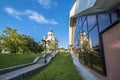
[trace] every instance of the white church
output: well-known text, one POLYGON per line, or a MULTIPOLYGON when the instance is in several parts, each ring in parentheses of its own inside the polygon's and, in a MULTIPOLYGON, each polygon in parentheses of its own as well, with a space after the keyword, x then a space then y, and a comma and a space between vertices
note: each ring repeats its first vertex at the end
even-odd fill
POLYGON ((58 47, 58 41, 54 34, 52 30, 50 30, 49 29, 48 34, 47 36, 43 36, 43 37, 46 41, 46 46, 47 52, 55 51, 58 47))
POLYGON ((80 50, 83 51, 86 49, 87 50, 93 50, 91 38, 86 36, 86 34, 83 30, 83 32, 81 32, 79 40, 80 50))

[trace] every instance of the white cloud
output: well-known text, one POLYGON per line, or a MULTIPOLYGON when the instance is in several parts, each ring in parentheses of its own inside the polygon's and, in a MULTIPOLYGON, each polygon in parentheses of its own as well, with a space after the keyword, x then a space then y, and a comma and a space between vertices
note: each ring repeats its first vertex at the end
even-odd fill
POLYGON ((41 24, 46 24, 57 25, 58 24, 54 19, 50 20, 49 20, 42 15, 34 11, 30 10, 26 10, 25 12, 29 19, 30 19, 41 24))
POLYGON ((50 23, 53 25, 58 25, 58 21, 57 23, 53 18, 50 23))
POLYGON ((58 4, 56 0, 38 0, 38 3, 44 8, 48 9, 52 7, 53 6, 57 6, 58 4))
POLYGON ((21 13, 10 7, 6 7, 5 10, 8 14, 14 17, 19 20, 23 20, 19 17, 21 14, 21 13))
POLYGON ((44 16, 40 14, 35 11, 29 10, 25 10, 24 12, 20 12, 10 7, 6 7, 5 10, 8 14, 14 17, 19 20, 23 20, 19 17, 22 16, 27 16, 29 19, 41 24, 45 24, 58 25, 58 23, 53 19, 50 20, 45 17, 44 16))
POLYGON ((25 12, 29 19, 30 19, 39 23, 44 24, 48 24, 50 22, 42 15, 37 13, 37 12, 30 10, 26 10, 25 12))

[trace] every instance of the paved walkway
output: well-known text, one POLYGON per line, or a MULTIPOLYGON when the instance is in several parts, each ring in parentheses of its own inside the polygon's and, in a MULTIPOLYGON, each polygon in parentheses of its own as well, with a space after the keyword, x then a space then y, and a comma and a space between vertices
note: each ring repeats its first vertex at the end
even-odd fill
POLYGON ((55 54, 52 55, 47 55, 46 59, 47 61, 47 62, 45 65, 44 61, 45 63, 45 58, 40 59, 36 64, 26 67, 13 71, 0 75, 0 80, 10 80, 8 79, 15 80, 22 80, 20 78, 16 78, 16 77, 20 76, 24 76, 22 75, 27 76, 23 74, 30 72, 28 73, 31 74, 33 73, 31 71, 35 72, 34 71, 34 70, 38 70, 43 66, 44 66, 49 63, 51 59, 51 58, 55 56, 55 54))
POLYGON ((73 64, 74 63, 76 67, 79 72, 79 74, 83 79, 84 80, 101 80, 98 78, 92 73, 88 70, 80 63, 78 58, 76 57, 74 53, 71 54, 73 60, 73 64))

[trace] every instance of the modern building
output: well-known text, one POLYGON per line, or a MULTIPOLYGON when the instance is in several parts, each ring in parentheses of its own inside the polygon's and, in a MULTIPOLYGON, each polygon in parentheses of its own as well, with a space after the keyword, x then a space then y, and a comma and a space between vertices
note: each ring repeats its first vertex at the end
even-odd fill
POLYGON ((70 49, 74 48, 78 48, 78 45, 80 50, 82 46, 86 46, 86 47, 82 48, 83 50, 79 52, 79 54, 80 62, 84 64, 87 68, 102 80, 120 80, 120 58, 120 0, 75 0, 74 4, 70 12, 69 21, 69 47, 70 49), (83 33, 86 38, 86 41, 84 38, 82 41, 83 35, 83 33), (87 45, 84 43, 87 41, 88 41, 87 45), (86 48, 87 46, 89 48, 86 48), (88 45, 89 43, 89 47, 88 45))

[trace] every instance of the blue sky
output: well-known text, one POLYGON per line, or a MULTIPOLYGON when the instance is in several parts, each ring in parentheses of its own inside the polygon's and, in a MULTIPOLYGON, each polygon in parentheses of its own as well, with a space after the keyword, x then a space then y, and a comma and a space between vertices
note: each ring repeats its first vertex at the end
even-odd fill
POLYGON ((59 46, 62 46, 66 48, 68 47, 68 43, 69 21, 68 23, 69 17, 69 12, 74 2, 74 0, 0 0, 0 34, 2 34, 2 32, 5 28, 7 26, 17 29, 19 34, 25 34, 30 36, 36 40, 37 41, 41 41, 43 36, 43 35, 47 35, 47 32, 51 29, 60 42, 59 41, 59 46))

